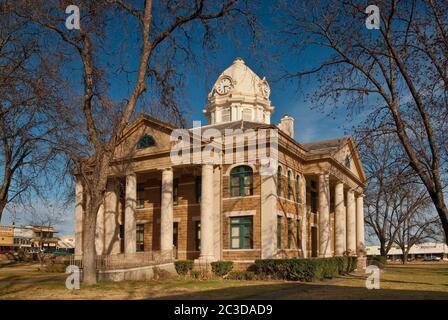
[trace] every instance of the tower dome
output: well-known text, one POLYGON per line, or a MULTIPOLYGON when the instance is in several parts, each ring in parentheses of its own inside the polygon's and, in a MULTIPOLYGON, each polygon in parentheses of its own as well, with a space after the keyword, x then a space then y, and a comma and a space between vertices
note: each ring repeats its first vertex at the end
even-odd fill
POLYGON ((245 64, 244 60, 240 58, 236 58, 230 66, 220 74, 208 96, 208 104, 204 111, 209 121, 209 124, 213 124, 241 120, 265 123, 269 124, 271 115, 274 110, 269 99, 270 93, 270 89, 268 81, 264 78, 262 79, 245 64))

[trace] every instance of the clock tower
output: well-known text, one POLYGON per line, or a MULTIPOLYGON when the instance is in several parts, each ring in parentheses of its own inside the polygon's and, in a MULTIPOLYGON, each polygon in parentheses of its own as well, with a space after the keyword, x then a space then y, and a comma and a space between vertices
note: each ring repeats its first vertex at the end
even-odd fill
POLYGON ((232 64, 219 76, 208 96, 208 103, 204 112, 209 124, 216 124, 241 120, 261 123, 270 124, 270 119, 274 109, 269 99, 270 93, 269 83, 265 78, 261 79, 249 68, 241 58, 236 58, 232 64))

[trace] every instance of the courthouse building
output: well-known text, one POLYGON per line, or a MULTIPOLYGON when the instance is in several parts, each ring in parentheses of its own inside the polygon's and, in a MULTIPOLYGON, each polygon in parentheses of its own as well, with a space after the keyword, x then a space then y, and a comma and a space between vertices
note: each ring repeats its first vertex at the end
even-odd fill
MULTIPOLYGON (((283 116, 279 125, 270 124, 274 108, 270 100, 270 88, 266 79, 259 77, 238 57, 217 79, 210 93, 204 111, 209 124, 187 130, 193 155, 198 152, 193 146, 194 142, 199 142, 199 152, 211 144, 222 146, 223 151, 229 151, 223 144, 224 139, 211 138, 204 133, 209 129, 223 134, 231 129, 259 133, 262 129, 269 137, 265 145, 255 147, 263 148, 276 165, 271 174, 262 174, 263 163, 250 161, 247 154, 255 140, 245 139, 244 157, 238 161, 215 163, 208 161, 174 163, 170 154, 177 142, 170 137, 177 128, 171 124, 141 114, 127 128, 110 167, 110 174, 104 202, 98 213, 96 247, 97 255, 137 254, 141 252, 172 252, 175 259, 192 259, 201 261, 228 260, 247 263, 260 258, 301 257, 326 257, 362 253, 364 244, 363 190, 366 185, 366 178, 353 139, 349 136, 310 143, 301 143, 294 139, 294 118, 283 116)), ((85 197, 81 181, 76 182, 76 255, 82 255, 82 223, 85 197)))

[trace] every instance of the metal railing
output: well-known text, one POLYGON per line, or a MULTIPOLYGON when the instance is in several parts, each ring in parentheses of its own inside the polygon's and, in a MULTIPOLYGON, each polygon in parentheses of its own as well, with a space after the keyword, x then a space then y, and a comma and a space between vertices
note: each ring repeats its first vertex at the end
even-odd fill
MULTIPOLYGON (((107 270, 124 269, 156 265, 170 262, 174 261, 173 256, 173 251, 170 250, 166 251, 155 251, 143 252, 129 253, 109 255, 96 255, 96 270, 107 270)), ((79 268, 83 268, 82 256, 76 256, 74 255, 70 257, 70 264, 78 266, 79 268)))

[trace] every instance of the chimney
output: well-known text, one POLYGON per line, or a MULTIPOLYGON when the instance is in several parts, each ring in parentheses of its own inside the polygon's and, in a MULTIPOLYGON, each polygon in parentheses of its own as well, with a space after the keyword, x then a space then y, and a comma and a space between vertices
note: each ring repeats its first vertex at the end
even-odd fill
POLYGON ((278 126, 280 129, 292 138, 294 138, 294 118, 293 118, 290 116, 286 115, 282 117, 278 126))

